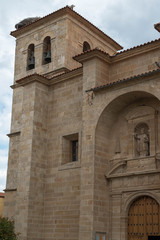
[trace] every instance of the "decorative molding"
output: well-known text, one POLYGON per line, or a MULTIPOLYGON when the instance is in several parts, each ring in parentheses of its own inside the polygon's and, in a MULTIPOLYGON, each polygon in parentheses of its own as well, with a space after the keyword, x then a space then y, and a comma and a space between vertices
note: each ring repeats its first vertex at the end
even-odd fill
POLYGON ((109 176, 109 174, 105 177, 108 179, 116 178, 120 178, 134 176, 147 175, 151 174, 160 173, 160 168, 159 170, 155 169, 157 170, 143 171, 144 172, 140 171, 134 172, 124 173, 110 174, 109 176))
POLYGON ((109 172, 105 174, 105 177, 108 179, 113 177, 114 176, 120 175, 118 173, 116 174, 117 175, 113 174, 113 172, 122 166, 126 167, 127 163, 127 160, 123 160, 125 161, 122 161, 118 163, 115 165, 114 166, 109 172))
POLYGON ((159 186, 158 184, 153 186, 152 185, 150 186, 142 186, 130 187, 120 188, 116 190, 111 190, 110 192, 110 196, 118 195, 127 194, 138 194, 136 195, 144 193, 146 194, 146 192, 152 191, 154 190, 156 194, 158 190, 159 193, 159 186))
POLYGON ((83 73, 83 69, 84 68, 80 67, 76 69, 74 69, 66 73, 63 73, 48 79, 48 78, 43 76, 36 73, 32 74, 33 75, 25 76, 24 78, 17 80, 15 84, 10 87, 13 89, 24 86, 31 83, 35 82, 39 82, 49 87, 58 83, 69 80, 76 77, 81 76, 83 73))

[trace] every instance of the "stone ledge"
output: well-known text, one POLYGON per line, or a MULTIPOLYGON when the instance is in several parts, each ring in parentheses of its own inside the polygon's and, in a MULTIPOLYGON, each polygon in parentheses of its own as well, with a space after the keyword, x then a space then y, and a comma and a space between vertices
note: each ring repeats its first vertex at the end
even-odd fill
POLYGON ((21 131, 16 131, 18 132, 15 132, 7 134, 7 135, 9 138, 12 137, 19 135, 20 135, 21 131))
POLYGON ((58 171, 61 171, 71 169, 80 168, 81 166, 80 162, 78 161, 76 162, 70 162, 60 166, 58 169, 58 171))
POLYGON ((7 192, 17 191, 17 188, 13 188, 15 189, 5 189, 2 191, 7 192))

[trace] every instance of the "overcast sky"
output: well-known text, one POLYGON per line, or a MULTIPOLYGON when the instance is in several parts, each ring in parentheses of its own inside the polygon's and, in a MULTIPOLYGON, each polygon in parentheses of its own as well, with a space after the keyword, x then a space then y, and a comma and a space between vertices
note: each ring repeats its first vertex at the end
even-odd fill
POLYGON ((1 79, 0 92, 0 192, 5 188, 8 151, 8 137, 5 135, 10 132, 11 111, 12 97, 12 91, 9 86, 13 84, 14 63, 15 39, 9 35, 10 31, 13 31, 15 24, 27 17, 34 17, 38 16, 42 17, 67 5, 75 4, 74 10, 91 22, 120 44, 126 49, 155 39, 160 38, 160 34, 154 29, 153 25, 158 22, 160 22, 160 0, 81 0, 8 0, 4 1, 0 0, 0 5, 0 75, 1 79))

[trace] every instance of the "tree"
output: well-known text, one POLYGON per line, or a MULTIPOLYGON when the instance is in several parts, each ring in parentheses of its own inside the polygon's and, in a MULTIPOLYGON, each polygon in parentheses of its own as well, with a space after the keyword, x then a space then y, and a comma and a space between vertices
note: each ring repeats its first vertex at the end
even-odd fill
POLYGON ((0 240, 17 240, 18 238, 17 234, 15 234, 14 224, 15 223, 7 218, 1 217, 0 218, 0 240))

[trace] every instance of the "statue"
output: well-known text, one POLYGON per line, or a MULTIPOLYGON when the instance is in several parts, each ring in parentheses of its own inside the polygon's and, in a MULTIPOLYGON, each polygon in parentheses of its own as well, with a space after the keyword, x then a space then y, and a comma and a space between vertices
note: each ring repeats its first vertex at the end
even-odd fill
POLYGON ((136 133, 135 135, 136 145, 136 149, 138 156, 142 157, 143 156, 149 156, 149 138, 145 132, 145 129, 143 128, 141 128, 139 133, 136 133))

